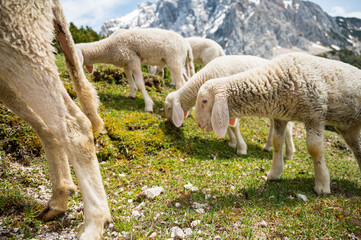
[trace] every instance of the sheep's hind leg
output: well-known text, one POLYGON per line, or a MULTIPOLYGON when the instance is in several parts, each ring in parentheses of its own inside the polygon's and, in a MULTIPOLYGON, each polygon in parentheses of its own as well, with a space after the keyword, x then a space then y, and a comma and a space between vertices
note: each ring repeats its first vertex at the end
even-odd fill
POLYGON ((285 121, 274 119, 274 132, 272 137, 273 145, 273 159, 271 169, 267 176, 268 180, 276 180, 280 179, 280 176, 283 171, 284 166, 283 157, 283 146, 285 138, 285 130, 287 125, 287 121, 285 121))
POLYGON ((305 123, 306 131, 307 135, 306 139, 306 143, 308 151, 313 159, 315 171, 315 186, 314 190, 315 190, 317 194, 330 194, 330 178, 328 169, 325 163, 324 157, 323 134, 324 129, 324 125, 316 121, 311 123, 305 123))
POLYGON ((129 69, 130 68, 125 67, 124 70, 126 76, 129 84, 129 89, 130 87, 128 97, 131 98, 135 98, 136 90, 137 92, 137 87, 135 83, 133 78, 132 73, 129 69))
POLYGON ((361 144, 360 133, 361 125, 358 125, 358 126, 345 129, 337 128, 340 133, 345 140, 347 144, 350 148, 352 151, 360 169, 361 172, 361 144))
POLYGON ((1 88, 0 100, 16 114, 32 126, 38 135, 42 144, 49 165, 50 175, 52 186, 52 195, 48 202, 47 206, 45 208, 39 215, 39 217, 46 221, 50 220, 61 215, 67 211, 68 197, 76 191, 76 187, 73 182, 71 177, 68 159, 64 150, 60 143, 50 131, 43 121, 26 103, 20 96, 14 97, 18 95, 10 89, 6 83, 4 83, 0 78, 0 90, 1 88))
POLYGON ((272 119, 270 119, 270 123, 269 132, 265 146, 264 145, 263 150, 268 152, 271 151, 272 147, 272 139, 274 127, 274 120, 272 119))
POLYGON ((137 87, 141 93, 143 97, 145 104, 145 112, 153 112, 153 107, 154 103, 148 94, 145 88, 145 86, 142 73, 141 71, 140 62, 136 64, 133 64, 131 70, 133 72, 135 80, 135 83, 137 87))
POLYGON ((240 132, 239 127, 239 122, 237 119, 237 124, 233 127, 229 126, 228 130, 229 132, 233 132, 234 137, 236 142, 237 155, 246 155, 247 153, 247 146, 240 132))
POLYGON ((292 135, 294 122, 288 122, 285 133, 285 147, 286 149, 285 154, 285 158, 290 159, 292 159, 295 151, 295 148, 292 135))

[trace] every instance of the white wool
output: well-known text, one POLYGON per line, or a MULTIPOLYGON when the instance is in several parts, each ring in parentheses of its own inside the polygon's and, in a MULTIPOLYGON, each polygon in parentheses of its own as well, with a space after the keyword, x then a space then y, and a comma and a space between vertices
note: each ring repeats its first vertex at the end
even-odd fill
POLYGON ((196 121, 202 127, 212 128, 220 136, 224 135, 229 117, 256 116, 274 118, 275 130, 273 140, 274 150, 273 163, 267 179, 279 179, 283 169, 283 161, 281 147, 284 140, 284 132, 287 122, 294 120, 304 122, 307 133, 307 146, 315 165, 315 192, 320 193, 330 193, 330 183, 329 174, 323 156, 323 132, 325 124, 336 127, 352 150, 361 169, 361 152, 359 136, 361 127, 361 70, 343 62, 317 57, 302 53, 292 53, 279 56, 265 66, 252 69, 229 77, 214 79, 203 84, 198 93, 196 105, 196 121))

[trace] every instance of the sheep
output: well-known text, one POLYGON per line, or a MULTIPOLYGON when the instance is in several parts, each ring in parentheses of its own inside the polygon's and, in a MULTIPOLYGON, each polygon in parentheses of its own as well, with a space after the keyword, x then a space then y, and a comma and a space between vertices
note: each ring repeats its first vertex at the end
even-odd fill
POLYGON ((303 122, 307 132, 306 145, 314 163, 315 173, 315 185, 314 189, 317 194, 330 194, 330 176, 324 160, 323 132, 325 124, 333 126, 337 129, 353 152, 361 171, 361 147, 360 140, 361 118, 361 70, 348 64, 302 53, 292 53, 276 57, 267 65, 228 77, 215 79, 206 82, 200 89, 197 96, 195 118, 201 128, 213 129, 218 136, 224 137, 228 126, 229 118, 248 116, 257 116, 273 118, 274 122, 273 146, 274 150, 272 166, 268 175, 269 180, 279 179, 283 169, 283 163, 281 147, 284 140, 284 132, 287 122, 293 120, 303 122))
MULTIPOLYGON (((223 50, 223 49, 218 43, 211 39, 200 37, 187 37, 189 38, 185 38, 189 43, 192 49, 193 57, 193 63, 196 64, 200 64, 198 65, 204 66, 214 59, 218 57, 226 55, 225 54, 223 50)), ((148 66, 148 70, 150 74, 157 74, 161 76, 162 77, 164 77, 164 66, 148 66)), ((171 85, 175 85, 172 77, 171 80, 171 85)))
POLYGON ((189 43, 182 37, 175 32, 161 29, 148 28, 146 29, 120 29, 107 38, 96 42, 76 44, 82 55, 84 65, 87 66, 88 71, 92 71, 92 65, 95 63, 104 63, 113 64, 120 67, 124 67, 124 71, 130 86, 129 97, 134 98, 138 87, 143 96, 145 103, 145 112, 152 112, 154 103, 146 91, 141 69, 141 64, 160 65, 166 65, 170 71, 176 83, 177 90, 185 83, 182 74, 186 73, 188 78, 194 74, 193 57, 189 43))
MULTIPOLYGON (((169 121, 173 122, 176 127, 180 127, 184 119, 193 106, 195 105, 199 88, 207 81, 211 79, 228 76, 259 66, 264 65, 270 61, 259 57, 251 56, 227 55, 229 56, 221 56, 214 59, 198 72, 181 88, 174 92, 172 92, 166 97, 165 104, 165 113, 166 117, 169 121)), ((237 119, 228 129, 228 134, 230 138, 229 145, 231 147, 237 147, 237 154, 247 154, 247 146, 243 139, 239 130, 239 123, 237 119)), ((294 149, 294 145, 292 139, 292 125, 290 123, 287 129, 286 146, 286 158, 291 159, 295 150, 294 149)), ((270 140, 272 135, 273 127, 273 120, 271 120, 269 134, 266 145, 265 145, 263 150, 270 151, 272 145, 270 140)))
POLYGON ((67 211, 67 204, 69 195, 75 192, 76 188, 72 180, 68 161, 70 161, 75 171, 80 187, 84 201, 85 223, 79 239, 101 239, 105 224, 110 222, 111 218, 94 146, 92 130, 95 134, 103 129, 103 122, 97 112, 98 101, 95 89, 86 78, 75 51, 75 47, 66 23, 59 0, 36 1, 16 0, 8 0, 0 3, 0 99, 9 109, 31 125, 38 135, 42 144, 49 166, 52 189, 52 195, 46 207, 39 215, 45 221, 55 218, 67 211), (72 100, 66 91, 58 75, 52 43, 55 32, 66 59, 66 63, 75 87, 83 112, 77 106, 72 100))

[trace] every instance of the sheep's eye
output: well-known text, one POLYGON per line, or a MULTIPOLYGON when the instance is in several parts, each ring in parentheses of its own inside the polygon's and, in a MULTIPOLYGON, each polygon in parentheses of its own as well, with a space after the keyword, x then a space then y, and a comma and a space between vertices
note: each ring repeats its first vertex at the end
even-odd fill
POLYGON ((201 101, 203 102, 201 103, 206 104, 207 102, 207 100, 205 99, 201 101))

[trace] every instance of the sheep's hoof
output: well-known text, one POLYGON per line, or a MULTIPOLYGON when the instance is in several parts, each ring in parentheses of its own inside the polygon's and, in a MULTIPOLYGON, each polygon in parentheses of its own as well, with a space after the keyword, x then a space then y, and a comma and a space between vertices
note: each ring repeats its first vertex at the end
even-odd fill
POLYGON ((236 148, 236 143, 235 142, 233 143, 234 142, 230 142, 229 141, 228 146, 232 148, 236 148))
POLYGON ((318 186, 316 185, 314 189, 317 194, 320 195, 324 195, 329 194, 331 193, 330 188, 330 186, 318 186))
POLYGON ((289 155, 287 154, 283 157, 286 159, 292 160, 293 156, 293 154, 289 155))
POLYGON ((237 153, 236 151, 237 155, 246 155, 247 153, 247 149, 237 149, 237 153))
POLYGON ((272 148, 273 147, 265 145, 263 148, 263 151, 268 152, 270 152, 272 148))
POLYGON ((54 218, 62 216, 66 211, 63 211, 51 209, 50 208, 48 205, 47 207, 40 212, 38 216, 38 218, 43 220, 44 221, 48 221, 54 219, 54 218))
POLYGON ((145 108, 145 112, 153 113, 153 109, 149 109, 145 108))
POLYGON ((133 99, 135 99, 135 96, 130 96, 129 94, 128 98, 133 99))
POLYGON ((267 175, 267 180, 270 181, 279 181, 280 179, 280 174, 276 174, 269 172, 267 175))

